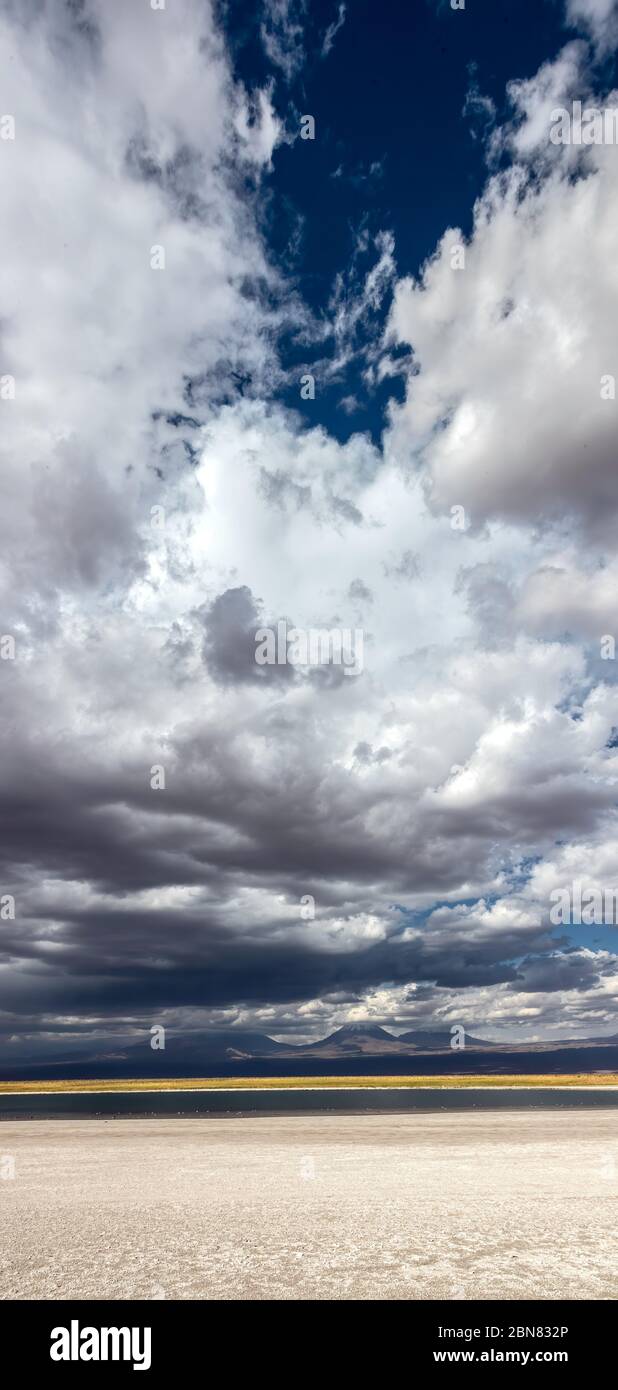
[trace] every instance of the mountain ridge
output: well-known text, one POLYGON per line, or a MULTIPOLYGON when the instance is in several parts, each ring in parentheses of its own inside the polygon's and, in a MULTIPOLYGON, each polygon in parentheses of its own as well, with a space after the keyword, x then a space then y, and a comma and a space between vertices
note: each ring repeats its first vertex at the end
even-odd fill
POLYGON ((398 1036, 377 1024, 347 1023, 316 1042, 300 1044, 279 1041, 254 1030, 229 1029, 219 1032, 192 1032, 178 1035, 167 1029, 164 1049, 152 1049, 149 1031, 138 1041, 131 1040, 80 1058, 57 1049, 43 1061, 27 1056, 8 1062, 6 1051, 0 1061, 0 1080, 48 1078, 161 1077, 240 1075, 314 1075, 321 1072, 353 1075, 362 1071, 378 1074, 433 1074, 463 1071, 483 1073, 517 1071, 618 1070, 618 1034, 543 1042, 490 1042, 466 1031, 463 1047, 452 1047, 450 1028, 409 1030, 398 1036))

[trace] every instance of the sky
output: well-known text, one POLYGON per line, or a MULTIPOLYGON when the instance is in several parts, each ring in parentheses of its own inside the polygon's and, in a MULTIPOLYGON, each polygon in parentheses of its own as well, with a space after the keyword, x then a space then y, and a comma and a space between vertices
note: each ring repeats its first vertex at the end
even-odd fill
POLYGON ((151 1030, 252 1029, 289 1041, 311 1041, 346 1023, 367 1021, 398 1029, 461 1025, 484 1037, 519 1041, 618 1033, 618 935, 612 922, 554 924, 554 895, 618 890, 618 686, 615 663, 618 497, 615 377, 618 372, 618 147, 552 142, 554 110, 618 105, 616 0, 441 0, 254 0, 124 0, 0 0, 0 470, 2 537, 0 552, 0 1040, 3 1064, 110 1055, 151 1030), (256 636, 286 628, 356 634, 355 667, 327 658, 258 663, 256 636))

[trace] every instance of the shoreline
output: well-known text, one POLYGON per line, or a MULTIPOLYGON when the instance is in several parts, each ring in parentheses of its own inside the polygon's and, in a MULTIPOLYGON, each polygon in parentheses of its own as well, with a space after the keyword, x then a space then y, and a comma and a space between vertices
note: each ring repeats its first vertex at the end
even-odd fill
POLYGON ((237 1083, 231 1078, 214 1078, 189 1084, 180 1079, 167 1084, 138 1080, 130 1082, 85 1082, 71 1085, 61 1082, 40 1083, 0 1082, 0 1100, 5 1097, 99 1095, 196 1094, 206 1093, 223 1094, 262 1092, 278 1093, 348 1091, 487 1091, 526 1090, 579 1091, 588 1090, 593 1092, 618 1090, 618 1079, 609 1081, 586 1076, 555 1080, 542 1076, 514 1077, 486 1080, 482 1077, 434 1079, 364 1078, 348 1079, 344 1077, 328 1078, 241 1078, 237 1083))

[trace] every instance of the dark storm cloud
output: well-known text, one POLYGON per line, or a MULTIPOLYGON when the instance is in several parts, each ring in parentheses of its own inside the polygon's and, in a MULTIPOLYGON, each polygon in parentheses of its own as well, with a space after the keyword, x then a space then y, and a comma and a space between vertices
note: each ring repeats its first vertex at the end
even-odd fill
POLYGON ((258 607, 248 587, 242 586, 235 589, 230 589, 219 595, 204 612, 203 621, 205 633, 203 647, 204 659, 213 678, 224 684, 241 681, 255 681, 263 677, 264 668, 258 665, 255 660, 256 646, 255 634, 261 624, 258 607))
POLYGON ((603 978, 615 976, 618 972, 618 961, 613 957, 609 960, 605 957, 586 953, 573 948, 561 953, 553 951, 545 956, 527 959, 518 964, 516 974, 510 987, 513 991, 524 990, 530 993, 592 989, 599 985, 603 978))
POLYGON ((202 617, 204 630, 203 657, 212 678, 223 685, 247 682, 269 681, 287 683, 296 679, 295 667, 289 662, 260 664, 256 659, 256 652, 261 640, 256 635, 266 628, 277 634, 277 623, 265 623, 258 604, 247 585, 222 592, 203 612, 202 617))
MULTIPOLYGON (((416 808, 409 806, 405 763, 389 758, 390 777, 378 768, 369 782, 340 767, 330 767, 314 754, 304 716, 282 698, 275 707, 266 689, 250 720, 251 751, 242 720, 222 728, 204 721, 200 732, 177 730, 157 744, 146 738, 115 767, 112 752, 95 756, 75 737, 50 748, 44 736, 6 750, 2 799, 2 861, 66 871, 69 877, 90 877, 107 888, 199 881, 233 870, 250 877, 301 875, 369 884, 389 881, 392 894, 413 888, 438 895, 456 889, 464 871, 473 879, 485 875, 496 833, 538 846, 540 836, 590 829, 612 804, 612 789, 594 784, 578 787, 559 767, 550 780, 543 768, 523 784, 463 808, 429 796, 416 808), (163 759, 167 773, 166 790, 158 795, 150 787, 150 766, 163 759), (388 836, 380 830, 380 817, 389 824, 388 836), (452 857, 451 842, 458 843, 458 859, 452 857)), ((323 731, 316 730, 315 750, 326 750, 323 731)))
MULTIPOLYGON (((4 789, 0 801, 2 889, 16 898, 16 919, 0 926, 0 952, 11 968, 2 1006, 25 1013, 147 1016, 151 1009, 296 1004, 344 990, 359 995, 369 989, 417 980, 455 991, 508 984, 514 989, 584 988, 596 982, 594 967, 548 955, 546 967, 533 958, 555 948, 532 910, 499 927, 470 911, 405 918, 388 906, 419 892, 431 899, 459 891, 462 881, 484 880, 491 871, 496 834, 538 851, 539 838, 592 827, 611 802, 611 789, 582 783, 572 796, 565 796, 562 768, 524 772, 500 797, 484 795, 478 806, 450 806, 434 794, 411 801, 406 760, 387 748, 357 743, 351 769, 330 762, 335 709, 322 726, 316 709, 308 725, 305 708, 295 708, 296 686, 254 686, 251 705, 229 706, 225 726, 204 713, 198 725, 140 737, 120 753, 109 740, 98 746, 86 732, 50 739, 46 731, 8 738, 21 697, 5 709, 4 789), (378 912, 386 939, 368 943, 353 933, 357 918, 378 912), (301 895, 315 896, 316 923, 300 920, 301 895), (149 769, 158 762, 166 768, 166 789, 153 792, 149 769), (175 909, 164 898, 180 886, 197 894, 175 909), (156 895, 142 907, 132 895, 145 892, 156 895)), ((248 588, 225 592, 204 615, 209 659, 234 690, 253 651, 237 635, 251 636, 257 610, 248 588)), ((149 675, 137 664, 145 698, 150 684, 157 688, 157 666, 149 675)), ((139 706, 139 693, 125 689, 122 702, 139 706)))
MULTIPOLYGON (((149 1010, 184 1006, 217 1007, 233 1004, 298 1003, 342 990, 359 993, 382 982, 405 983, 411 978, 431 981, 448 988, 465 988, 515 980, 517 971, 503 958, 516 944, 516 938, 490 942, 457 941, 457 935, 441 937, 440 950, 432 950, 421 936, 412 941, 391 940, 355 950, 338 952, 332 942, 326 950, 301 939, 286 941, 282 930, 269 941, 266 929, 261 942, 242 932, 230 931, 220 907, 218 920, 205 911, 165 912, 132 911, 119 908, 114 911, 95 909, 68 914, 51 950, 45 935, 37 940, 35 923, 31 933, 21 922, 19 932, 3 933, 3 955, 19 951, 23 965, 14 973, 4 995, 4 1006, 18 1015, 22 1010, 30 1014, 37 1005, 44 1014, 119 1014, 144 1015, 149 1010)), ((296 924, 291 914, 286 927, 291 935, 296 924)))

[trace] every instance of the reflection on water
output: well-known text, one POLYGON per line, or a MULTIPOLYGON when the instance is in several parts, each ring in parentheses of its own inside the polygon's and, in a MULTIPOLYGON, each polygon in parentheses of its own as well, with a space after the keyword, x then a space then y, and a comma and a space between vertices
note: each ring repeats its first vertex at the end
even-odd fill
POLYGON ((386 1089, 342 1089, 334 1091, 220 1091, 114 1094, 0 1095, 0 1119, 104 1118, 180 1116, 382 1112, 591 1108, 612 1108, 618 1106, 618 1089, 570 1089, 448 1090, 442 1089, 402 1090, 386 1089))

